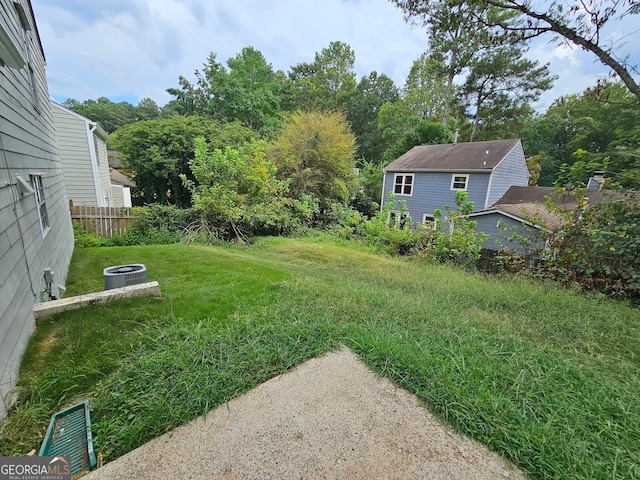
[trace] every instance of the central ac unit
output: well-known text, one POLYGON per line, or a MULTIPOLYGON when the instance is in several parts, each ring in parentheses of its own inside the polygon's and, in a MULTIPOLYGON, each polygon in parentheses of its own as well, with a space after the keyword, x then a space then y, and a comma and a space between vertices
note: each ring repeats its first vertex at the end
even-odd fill
POLYGON ((144 283, 146 282, 146 268, 144 264, 131 264, 125 265, 108 267, 103 270, 105 290, 117 288, 144 283))

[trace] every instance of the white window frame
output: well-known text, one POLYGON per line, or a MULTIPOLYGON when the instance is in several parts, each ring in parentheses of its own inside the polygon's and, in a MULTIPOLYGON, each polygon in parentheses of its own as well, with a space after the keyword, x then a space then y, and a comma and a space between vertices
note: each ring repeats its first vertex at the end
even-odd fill
POLYGON ((0 67, 7 66, 16 69, 22 68, 25 64, 22 54, 18 48, 17 48, 8 32, 2 24, 0 24, 0 67))
POLYGON ((30 86, 32 97, 32 104, 35 110, 40 114, 39 97, 37 81, 32 61, 32 55, 30 45, 30 35, 29 33, 32 29, 22 5, 18 2, 14 2, 14 6, 18 14, 21 27, 21 33, 27 73, 28 81, 30 86))
POLYGON ((50 226, 43 183, 42 182, 42 176, 37 174, 30 175, 35 195, 34 194, 41 230, 44 238, 50 229, 50 226))
POLYGON ((397 173, 394 175, 393 190, 394 195, 405 196, 412 196, 415 184, 415 175, 412 173, 397 173), (401 193, 396 193, 396 186, 400 185, 401 189, 401 193), (406 187, 410 187, 410 193, 404 193, 406 187), (397 182, 398 177, 402 177, 402 182, 399 184, 397 182), (408 184, 406 181, 407 178, 411 178, 411 180, 408 184))
POLYGON ((453 174, 452 173, 450 190, 455 191, 467 191, 469 182, 469 174, 453 174), (464 178, 464 188, 455 187, 456 182, 457 183, 461 183, 462 182, 456 180, 456 179, 464 178))
POLYGON ((388 221, 390 225, 392 223, 401 228, 405 228, 407 220, 410 216, 409 212, 404 212, 397 210, 390 210, 388 221))
POLYGON ((423 216, 422 224, 425 226, 429 226, 434 230, 438 229, 437 228, 437 221, 436 217, 432 214, 424 213, 423 216))

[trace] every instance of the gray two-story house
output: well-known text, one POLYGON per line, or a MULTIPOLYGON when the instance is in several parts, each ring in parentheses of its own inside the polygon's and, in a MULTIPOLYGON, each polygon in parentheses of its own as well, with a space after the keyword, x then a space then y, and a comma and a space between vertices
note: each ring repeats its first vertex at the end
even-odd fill
POLYGON ((455 208, 457 191, 467 192, 469 200, 473 202, 475 211, 485 209, 492 205, 504 195, 511 186, 526 186, 530 175, 527 167, 522 144, 518 139, 479 142, 416 146, 384 168, 382 206, 387 202, 389 193, 393 191, 395 198, 394 209, 399 210, 399 201, 405 201, 409 214, 414 222, 424 222, 432 219, 434 210, 441 209, 446 205, 455 208))
POLYGON ((16 384, 22 355, 35 326, 33 308, 36 303, 63 295, 65 281, 74 245, 73 233, 64 181, 62 164, 60 160, 45 71, 45 59, 30 0, 0 0, 0 419, 4 416, 12 401, 12 389, 16 384))

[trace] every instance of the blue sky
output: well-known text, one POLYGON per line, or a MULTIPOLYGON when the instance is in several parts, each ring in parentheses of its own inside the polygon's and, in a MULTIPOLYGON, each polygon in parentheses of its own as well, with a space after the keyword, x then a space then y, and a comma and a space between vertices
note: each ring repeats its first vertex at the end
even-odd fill
MULTIPOLYGON (((148 96, 162 106, 171 98, 164 90, 177 86, 179 74, 193 80, 194 70, 200 68, 211 52, 216 52, 218 61, 224 62, 248 45, 260 50, 274 69, 286 71, 294 64, 312 61, 315 53, 328 46, 331 41, 341 41, 349 44, 356 53, 356 71, 359 78, 374 70, 389 76, 402 87, 412 63, 427 49, 425 32, 404 22, 402 13, 387 0, 238 0, 230 1, 208 0, 32 0, 47 60, 47 74, 51 96, 60 102, 69 97, 82 100, 104 96, 116 101, 126 100, 134 104, 148 96)), ((549 62, 552 73, 559 76, 554 89, 543 96, 536 107, 541 110, 559 96, 583 91, 609 72, 589 53, 564 45, 551 44, 548 37, 532 43, 528 56, 544 63, 549 62)), ((629 55, 633 63, 640 64, 640 27, 637 15, 616 23, 606 32, 605 40, 618 42, 622 54, 629 55)))

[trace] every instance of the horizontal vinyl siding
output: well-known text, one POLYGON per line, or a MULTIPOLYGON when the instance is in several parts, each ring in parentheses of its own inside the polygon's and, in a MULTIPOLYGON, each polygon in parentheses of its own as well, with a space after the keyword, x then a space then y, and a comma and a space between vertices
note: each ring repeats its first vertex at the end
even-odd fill
POLYGON ((65 186, 68 198, 73 201, 74 205, 85 205, 94 206, 98 205, 88 140, 86 122, 82 119, 68 113, 54 105, 52 109, 54 115, 59 151, 63 166, 65 186))
MULTIPOLYGON (((44 68, 44 61, 35 30, 29 31, 31 59, 38 90, 38 109, 34 108, 27 67, 18 70, 0 66, 0 231, 0 417, 4 416, 10 396, 9 392, 15 384, 24 349, 34 328, 33 305, 39 298, 43 287, 42 280, 45 268, 51 268, 55 273, 54 294, 58 294, 57 284, 64 285, 73 248, 73 235, 55 133, 44 68), (34 194, 21 196, 15 181, 16 173, 29 182, 29 174, 38 174, 42 176, 50 228, 43 238, 34 194)), ((19 22, 12 0, 0 0, 0 20, 14 37, 14 43, 21 47, 19 22)), ((20 0, 28 14, 30 9, 26 0, 20 0)))
MULTIPOLYGON (((451 183, 452 173, 415 172, 414 177, 413 192, 411 196, 396 195, 396 208, 399 208, 399 201, 405 200, 410 214, 414 222, 421 222, 424 214, 432 214, 435 209, 443 209, 446 204, 455 210, 456 206, 455 198, 457 192, 451 190, 451 183)), ((484 204, 484 200, 488 186, 490 172, 486 174, 469 174, 467 189, 468 199, 474 202, 474 208, 484 204)), ((395 172, 385 172, 385 185, 384 200, 386 204, 388 192, 393 192, 395 172)))
POLYGON ((519 142, 494 169, 491 182, 491 188, 485 205, 477 204, 476 209, 488 208, 501 198, 511 186, 528 186, 529 173, 524 154, 521 144, 519 142))
POLYGON ((123 187, 118 185, 111 185, 112 203, 114 207, 124 207, 124 196, 123 187))
POLYGON ((522 250, 522 245, 516 241, 509 241, 509 238, 515 234, 529 236, 535 229, 512 218, 496 212, 484 215, 472 216, 470 219, 477 222, 476 231, 489 235, 483 246, 488 249, 499 250, 503 248, 509 248, 518 250, 522 250))

